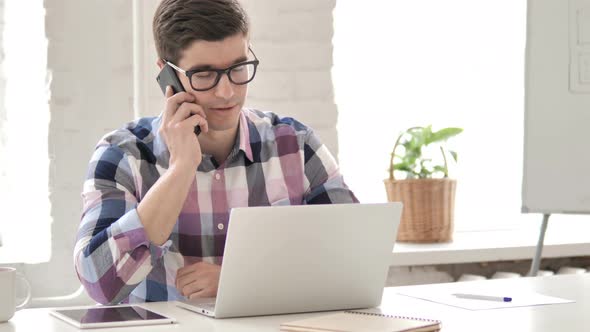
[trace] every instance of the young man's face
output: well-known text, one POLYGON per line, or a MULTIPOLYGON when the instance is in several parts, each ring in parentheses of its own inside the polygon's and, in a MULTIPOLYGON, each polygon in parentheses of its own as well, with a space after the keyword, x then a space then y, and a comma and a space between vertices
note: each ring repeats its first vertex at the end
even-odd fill
MULTIPOLYGON (((238 126, 240 110, 244 104, 247 93, 247 84, 237 85, 229 81, 228 76, 224 74, 217 85, 212 89, 205 91, 195 91, 185 75, 180 74, 179 77, 186 91, 195 97, 197 102, 204 110, 207 116, 209 130, 228 130, 238 126)), ((217 42, 210 42, 201 40, 196 41, 181 53, 181 57, 176 65, 185 70, 199 69, 205 67, 216 69, 224 69, 234 64, 250 60, 248 56, 248 39, 241 32, 217 42)))

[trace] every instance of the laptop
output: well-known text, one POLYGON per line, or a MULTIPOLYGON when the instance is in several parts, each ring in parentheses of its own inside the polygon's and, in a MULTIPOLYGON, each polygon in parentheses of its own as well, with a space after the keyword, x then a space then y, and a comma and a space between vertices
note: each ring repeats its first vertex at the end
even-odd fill
POLYGON ((341 204, 235 208, 231 210, 217 297, 178 301, 178 306, 198 313, 217 318, 238 317, 376 307, 380 304, 402 211, 402 204, 398 202, 374 204, 341 204))

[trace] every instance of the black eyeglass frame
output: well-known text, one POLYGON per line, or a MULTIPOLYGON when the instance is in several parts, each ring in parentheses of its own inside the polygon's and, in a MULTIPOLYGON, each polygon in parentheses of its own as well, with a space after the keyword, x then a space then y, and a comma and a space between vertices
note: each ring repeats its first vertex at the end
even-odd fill
POLYGON ((237 85, 243 85, 247 84, 253 80, 256 74, 257 68, 260 62, 251 48, 252 47, 248 47, 248 49, 254 56, 254 60, 242 62, 232 65, 224 69, 198 69, 187 71, 181 68, 166 60, 163 61, 169 65, 177 71, 183 74, 187 77, 192 88, 196 91, 207 91, 212 89, 216 87, 221 79, 222 75, 225 74, 227 75, 230 82, 237 85), (198 89, 193 86, 192 81, 192 75, 202 72, 216 72, 217 74, 216 78, 212 86, 208 88, 204 88, 198 89), (251 78, 245 82, 238 83, 233 80, 230 74, 230 71, 238 67, 246 65, 253 65, 254 69, 251 78))

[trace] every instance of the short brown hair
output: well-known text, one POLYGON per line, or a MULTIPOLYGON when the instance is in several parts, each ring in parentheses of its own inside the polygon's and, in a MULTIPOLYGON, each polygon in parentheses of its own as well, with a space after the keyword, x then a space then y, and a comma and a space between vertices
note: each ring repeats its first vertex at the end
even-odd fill
POLYGON ((162 0, 155 13, 153 21, 153 32, 156 49, 159 58, 176 63, 180 59, 181 51, 190 46, 196 40, 219 41, 240 32, 247 36, 249 28, 248 16, 237 0, 162 0))

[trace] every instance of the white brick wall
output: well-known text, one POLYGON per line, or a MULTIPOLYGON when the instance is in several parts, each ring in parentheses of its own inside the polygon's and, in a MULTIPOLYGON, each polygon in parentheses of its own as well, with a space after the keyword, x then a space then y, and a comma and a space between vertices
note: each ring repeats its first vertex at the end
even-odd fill
MULTIPOLYGON (((3 178, 5 175, 5 170, 2 165, 8 165, 5 161, 6 155, 5 151, 6 143, 6 131, 5 127, 7 118, 6 109, 4 104, 5 98, 5 94, 6 82, 4 72, 4 52, 2 48, 0 48, 0 117, 0 184, 4 188, 4 183, 3 178)), ((0 0, 0 31, 3 31, 5 23, 4 20, 4 0, 0 0)), ((0 33, 0 45, 3 45, 3 35, 4 34, 0 33)))
POLYGON ((73 292, 79 285, 72 264, 72 250, 80 217, 81 205, 80 194, 89 158, 98 139, 107 132, 132 119, 132 61, 131 2, 127 0, 45 0, 46 14, 46 34, 49 40, 48 53, 48 69, 52 72, 50 108, 51 116, 49 132, 50 175, 49 184, 52 209, 52 255, 49 264, 27 265, 23 267, 32 284, 34 297, 61 295, 73 292))
POLYGON ((335 104, 331 77, 333 24, 332 13, 335 4, 334 0, 316 1, 311 0, 301 1, 280 0, 276 1, 262 0, 244 0, 242 2, 251 19, 251 31, 253 48, 261 62, 258 75, 251 85, 247 105, 285 115, 292 116, 314 128, 336 158, 338 153, 338 144, 336 127, 337 119, 337 110, 335 104))
MULTIPOLYGON (((8 178, 8 170, 7 170, 9 163, 7 162, 8 158, 7 124, 7 113, 5 105, 6 83, 4 68, 5 62, 5 54, 3 48, 0 46, 0 188, 7 188, 9 183, 8 178)), ((4 17, 4 7, 5 5, 4 0, 0 0, 0 31, 4 31, 5 22, 4 17)), ((4 45, 4 39, 3 41, 4 34, 0 32, 0 45, 4 45)), ((7 193, 0 193, 0 199, 4 200, 9 194, 7 193)), ((0 248, 2 245, 2 228, 0 228, 0 248)))

